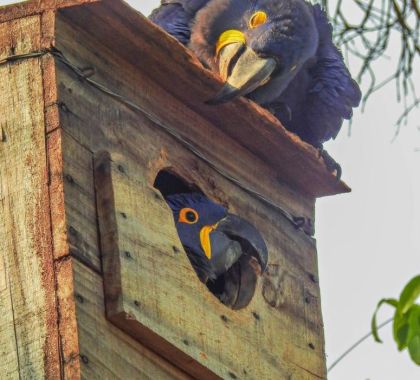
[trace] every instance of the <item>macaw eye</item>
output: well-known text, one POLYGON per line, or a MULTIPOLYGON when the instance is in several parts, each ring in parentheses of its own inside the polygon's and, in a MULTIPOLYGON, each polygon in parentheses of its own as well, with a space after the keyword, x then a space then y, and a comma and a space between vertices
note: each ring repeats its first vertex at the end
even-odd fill
POLYGON ((179 217, 178 221, 181 222, 189 224, 193 224, 197 222, 199 218, 198 212, 191 208, 184 208, 180 210, 179 217))
POLYGON ((267 14, 263 11, 256 11, 251 17, 249 21, 249 28, 252 29, 258 27, 258 26, 263 24, 266 23, 267 19, 267 14))

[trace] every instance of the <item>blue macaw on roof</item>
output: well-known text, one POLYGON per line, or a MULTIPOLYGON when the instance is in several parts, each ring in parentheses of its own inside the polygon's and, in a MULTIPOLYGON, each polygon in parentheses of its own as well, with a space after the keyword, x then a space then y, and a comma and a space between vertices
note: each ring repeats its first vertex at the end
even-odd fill
POLYGON ((195 52, 205 66, 219 73, 226 85, 209 103, 214 104, 222 103, 243 95, 271 110, 286 128, 300 136, 303 140, 321 149, 324 142, 336 137, 344 120, 352 118, 353 108, 359 105, 362 95, 357 84, 352 78, 344 62, 342 55, 332 41, 332 28, 324 11, 319 4, 314 5, 304 0, 163 0, 161 6, 154 11, 149 18, 195 52))

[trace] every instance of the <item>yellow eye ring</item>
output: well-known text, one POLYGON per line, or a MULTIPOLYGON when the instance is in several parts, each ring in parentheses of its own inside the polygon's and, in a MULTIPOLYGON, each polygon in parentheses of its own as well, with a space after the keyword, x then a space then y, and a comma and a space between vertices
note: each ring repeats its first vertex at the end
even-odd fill
POLYGON ((178 221, 184 223, 190 224, 194 224, 198 222, 199 216, 196 210, 195 210, 191 208, 184 208, 180 210, 179 215, 178 221))
POLYGON ((251 17, 249 21, 249 28, 252 29, 257 27, 265 23, 266 23, 268 17, 266 13, 263 11, 256 11, 251 17))

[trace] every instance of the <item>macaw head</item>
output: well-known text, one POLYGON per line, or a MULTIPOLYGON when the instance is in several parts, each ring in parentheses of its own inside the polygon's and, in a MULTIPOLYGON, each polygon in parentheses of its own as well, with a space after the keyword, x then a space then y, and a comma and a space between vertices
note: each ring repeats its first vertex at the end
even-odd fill
POLYGON ((269 103, 280 95, 306 62, 315 55, 318 44, 318 33, 310 6, 303 0, 210 0, 208 4, 197 13, 191 32, 190 48, 212 69, 219 72, 226 85, 208 104, 222 103, 239 96, 246 95, 261 104, 269 103))
POLYGON ((218 296, 224 303, 234 308, 240 308, 249 302, 255 290, 257 275, 262 273, 267 267, 268 257, 267 247, 261 235, 255 227, 241 217, 228 213, 225 207, 212 201, 201 193, 182 193, 167 196, 166 200, 173 213, 178 235, 193 266, 200 280, 210 287, 217 281, 222 284, 222 289, 218 290, 218 296), (235 271, 233 279, 231 275, 235 271))

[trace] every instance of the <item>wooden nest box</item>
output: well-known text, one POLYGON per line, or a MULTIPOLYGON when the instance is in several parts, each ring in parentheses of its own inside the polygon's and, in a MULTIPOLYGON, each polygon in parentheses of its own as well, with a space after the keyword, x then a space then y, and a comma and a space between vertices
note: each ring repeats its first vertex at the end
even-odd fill
POLYGON ((204 104, 222 86, 219 77, 203 68, 191 52, 120 0, 38 0, 0 8, 0 328, 1 353, 0 374, 1 379, 219 379, 326 379, 323 329, 317 271, 316 243, 312 236, 315 198, 350 190, 327 171, 316 150, 285 130, 270 113, 244 98, 219 107, 204 104), (269 270, 259 279, 251 303, 237 311, 225 306, 199 281, 179 241, 171 212, 162 196, 165 186, 197 188, 209 197, 257 226, 269 248, 269 270))

